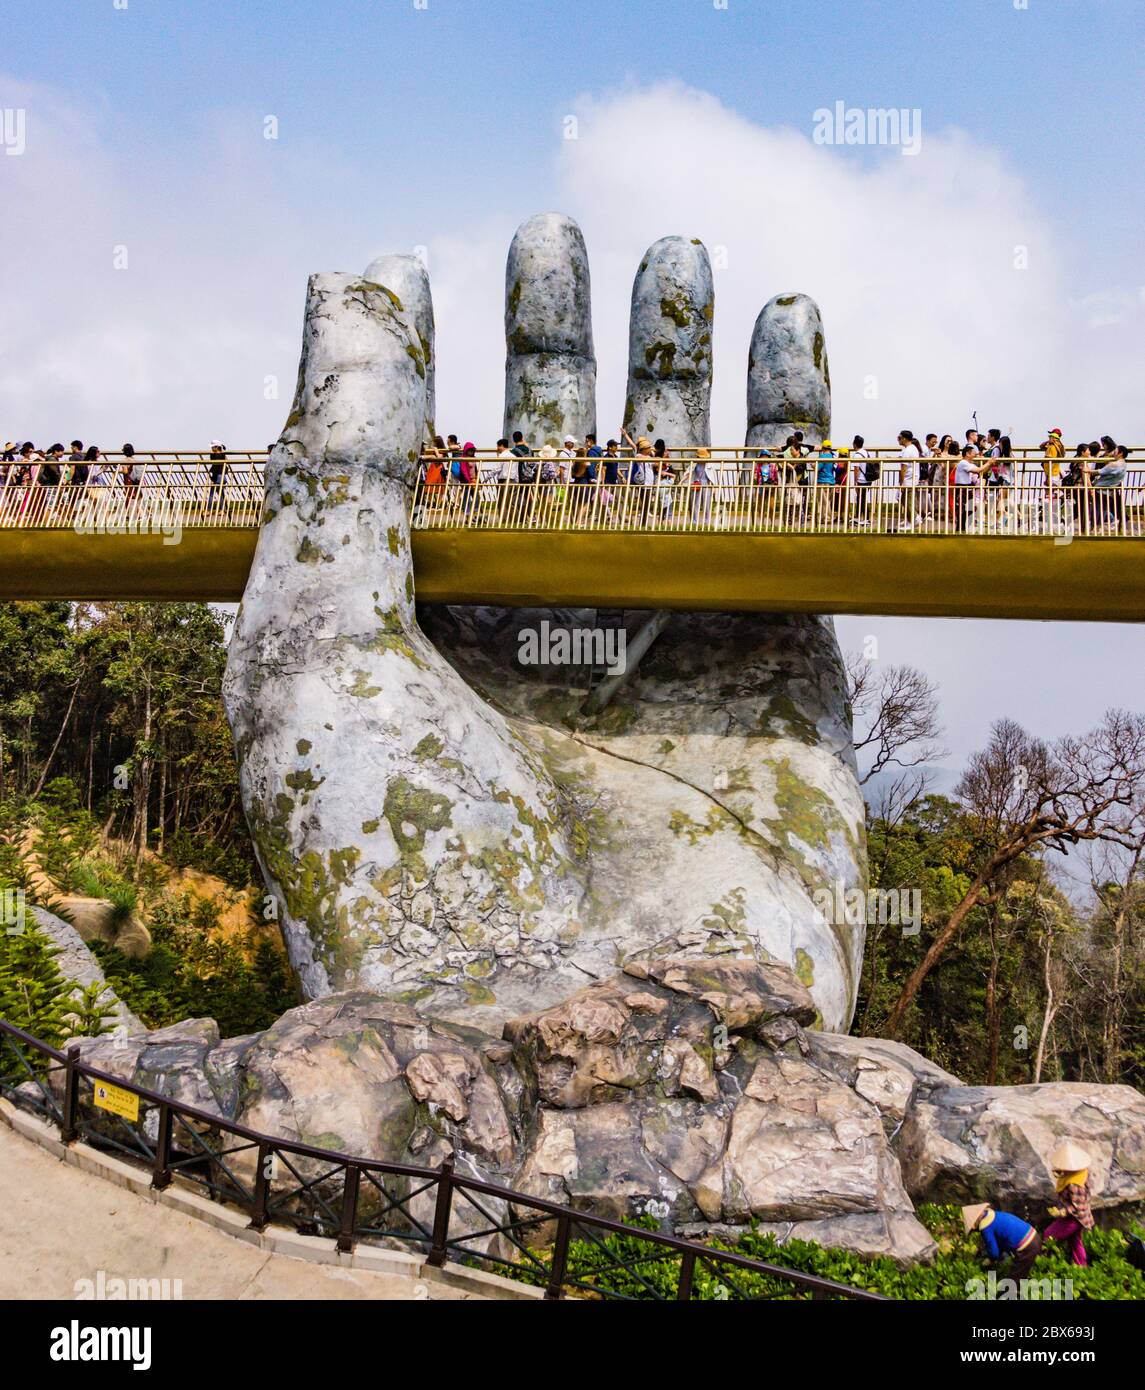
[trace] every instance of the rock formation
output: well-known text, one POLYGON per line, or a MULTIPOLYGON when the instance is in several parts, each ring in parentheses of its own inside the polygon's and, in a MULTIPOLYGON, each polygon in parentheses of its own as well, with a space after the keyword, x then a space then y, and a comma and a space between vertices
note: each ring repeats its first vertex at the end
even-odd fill
POLYGON ((593 345, 589 266, 583 235, 574 220, 556 213, 536 214, 519 227, 511 243, 506 266, 505 328, 507 349, 504 419, 505 438, 519 429, 535 449, 547 444, 558 446, 570 432, 580 443, 587 433, 596 433, 596 365, 593 345))
POLYGON ((772 297, 757 317, 750 346, 747 379, 747 446, 782 447, 788 435, 797 429, 803 430, 806 444, 816 445, 829 436, 831 415, 830 380, 823 324, 818 306, 807 295, 791 293, 772 297))
MULTIPOLYGON (((339 994, 293 1009, 266 1032, 223 1042, 211 1020, 193 1020, 139 1038, 91 1040, 80 1045, 86 1062, 269 1135, 376 1159, 433 1167, 450 1153, 462 1171, 616 1219, 649 1214, 685 1234, 732 1233, 753 1221, 782 1240, 797 1238, 907 1262, 931 1257, 935 1246, 914 1213, 913 1201, 992 1199, 1027 1212, 1050 1192, 1047 1157, 1063 1133, 1080 1141, 1094 1155, 1095 1207, 1100 1220, 1121 1219, 1145 1199, 1145 1099, 1126 1087, 1054 1085, 968 1089, 899 1043, 805 1032, 817 1010, 806 988, 783 966, 740 959, 651 954, 556 1004, 507 1021, 500 1039, 426 1014, 410 1005, 358 991, 339 994)), ((253 1155, 236 1154, 234 1168, 249 1180, 253 1155)), ((302 1177, 318 1176, 314 1164, 301 1164, 302 1177)))
POLYGON ((714 290, 709 256, 701 241, 672 235, 655 243, 645 254, 634 280, 631 305, 628 386, 623 423, 632 436, 663 437, 672 448, 710 444, 710 396, 713 361, 714 290))
MULTIPOLYGON (((452 609, 415 616, 407 505, 423 422, 425 360, 403 299, 388 286, 349 275, 316 275, 310 282, 296 405, 267 467, 267 502, 257 551, 230 649, 223 695, 234 733, 245 809, 294 965, 310 998, 348 987, 396 993, 438 1015, 494 1028, 529 1007, 548 1006, 669 937, 684 951, 787 962, 804 978, 826 1027, 847 1026, 863 947, 861 926, 827 922, 812 901, 817 887, 860 886, 864 875, 863 806, 854 774, 843 672, 830 624, 814 618, 675 614, 605 708, 586 714, 588 671, 519 666, 519 634, 547 619, 596 624, 600 615, 452 609)), ((509 361, 507 396, 548 348, 554 398, 580 401, 591 350, 583 244, 573 224, 547 215, 524 224, 510 254, 510 321, 524 333, 509 361)), ((661 355, 644 400, 672 441, 706 442, 712 288, 704 247, 675 237, 653 247, 636 282, 633 342, 649 342, 652 301, 681 357, 661 355)))
MULTIPOLYGON (((110 1026, 113 1036, 123 1036, 129 1033, 139 1034, 145 1031, 144 1025, 111 988, 97 959, 89 949, 84 938, 74 925, 44 908, 33 905, 30 909, 38 929, 48 937, 59 953, 55 958, 55 965, 65 980, 83 987, 98 983, 102 988, 101 1000, 112 1012, 110 1026)), ((126 954, 139 954, 131 951, 126 954)))

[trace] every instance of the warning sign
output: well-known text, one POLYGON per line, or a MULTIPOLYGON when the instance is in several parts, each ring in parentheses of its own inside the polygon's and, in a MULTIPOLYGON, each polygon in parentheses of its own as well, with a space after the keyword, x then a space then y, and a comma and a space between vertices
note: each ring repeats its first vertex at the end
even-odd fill
POLYGON ((96 1106, 131 1121, 137 1121, 139 1117, 139 1096, 135 1093, 109 1083, 94 1081, 94 1102, 96 1106))

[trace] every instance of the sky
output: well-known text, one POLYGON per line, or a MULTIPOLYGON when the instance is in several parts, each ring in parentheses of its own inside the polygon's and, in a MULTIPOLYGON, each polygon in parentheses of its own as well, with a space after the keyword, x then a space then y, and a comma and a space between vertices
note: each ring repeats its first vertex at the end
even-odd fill
MULTIPOLYGON (((537 210, 565 211, 583 226, 591 264, 600 428, 615 429, 623 407, 631 278, 647 245, 670 232, 703 238, 715 262, 713 442, 742 441, 747 347, 756 313, 773 294, 802 290, 820 303, 831 362, 835 434, 889 443, 899 429, 963 431, 973 414, 1031 444, 1059 425, 1070 441, 1103 433, 1145 445, 1143 391, 1145 148, 1145 4, 1135 0, 346 0, 237 5, 230 0, 0 0, 0 198, 5 214, 0 271, 0 434, 161 448, 262 447, 280 432, 295 379, 306 277, 315 270, 359 270, 382 251, 418 251, 427 259, 436 307, 438 427, 490 444, 501 428, 504 260, 515 226, 537 210), (817 143, 836 105, 905 111, 919 146, 817 143)), ((880 660, 918 665, 938 684, 953 766, 982 744, 993 719, 1009 714, 1047 738, 1090 724, 1109 703, 1143 707, 1145 649, 1138 627, 860 618, 838 621, 844 647, 877 637, 880 660)))

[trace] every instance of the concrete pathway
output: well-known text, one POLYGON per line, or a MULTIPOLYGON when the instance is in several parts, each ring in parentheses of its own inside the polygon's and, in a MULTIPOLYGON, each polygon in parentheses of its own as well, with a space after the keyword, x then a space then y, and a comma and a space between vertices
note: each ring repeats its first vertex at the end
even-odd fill
MULTIPOLYGON (((497 1297, 501 1291, 491 1285, 487 1293, 465 1277, 450 1280, 436 1270, 424 1277, 420 1256, 369 1250, 361 1256, 387 1268, 363 1269, 348 1257, 336 1257, 327 1241, 314 1253, 323 1263, 266 1249, 218 1229, 213 1224, 61 1159, 8 1126, 0 1114, 0 1299, 74 1299, 86 1280, 138 1279, 180 1281, 183 1299, 459 1299, 497 1297)), ((283 1232, 278 1244, 307 1240, 283 1232)))

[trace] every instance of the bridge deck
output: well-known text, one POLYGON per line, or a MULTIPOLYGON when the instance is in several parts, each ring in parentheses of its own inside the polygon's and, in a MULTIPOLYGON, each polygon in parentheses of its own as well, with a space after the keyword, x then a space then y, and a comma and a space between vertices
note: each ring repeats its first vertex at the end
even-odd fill
MULTIPOLYGON (((480 482, 472 487, 417 488, 411 503, 413 555, 418 601, 537 606, 583 606, 1123 621, 1145 621, 1145 478, 1130 477, 1119 490, 1047 488, 1038 472, 1009 487, 904 487, 892 476, 872 488, 678 483, 662 487, 480 482)), ((213 490, 204 479, 139 487, 0 489, 0 599, 132 599, 237 601, 253 559, 262 497, 261 471, 253 465, 213 490)))

